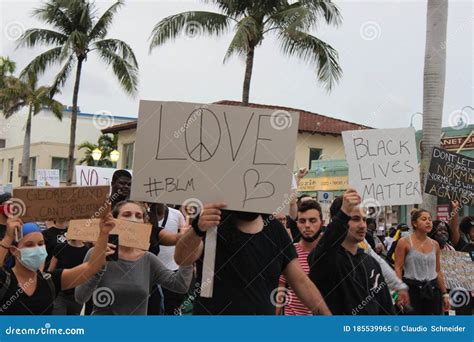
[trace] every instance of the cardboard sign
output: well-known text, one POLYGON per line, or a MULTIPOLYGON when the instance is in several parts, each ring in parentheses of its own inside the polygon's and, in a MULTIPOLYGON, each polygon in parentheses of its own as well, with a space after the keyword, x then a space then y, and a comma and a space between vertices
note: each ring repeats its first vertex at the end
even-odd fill
POLYGON ((252 212, 271 213, 282 205, 291 192, 291 182, 299 118, 298 113, 246 107, 184 103, 141 101, 138 120, 136 145, 133 168, 134 174, 132 185, 131 198, 139 201, 181 204, 187 200, 197 200, 203 203, 208 202, 225 201, 228 209, 252 212))
POLYGON ((37 169, 36 172, 36 177, 37 183, 35 184, 39 187, 42 186, 46 186, 59 187, 60 185, 60 177, 59 170, 55 169, 37 169))
POLYGON ((456 200, 463 205, 474 206, 474 159, 472 158, 435 147, 433 150, 425 190, 426 193, 437 196, 439 198, 445 198, 451 201, 456 200))
MULTIPOLYGON (((152 228, 150 224, 139 223, 123 220, 113 219, 116 225, 110 234, 119 234, 119 243, 123 246, 136 248, 144 250, 148 250, 150 243, 150 237, 152 228)), ((97 241, 100 230, 100 219, 84 219, 82 220, 71 220, 68 227, 67 238, 70 239, 94 242, 97 241)))
POLYGON ((416 204, 422 202, 420 179, 414 128, 403 128, 399 129, 384 129, 349 131, 342 132, 346 156, 349 167, 349 184, 357 190, 365 202, 373 206, 416 204))
MULTIPOLYGON (((76 180, 76 185, 81 186, 89 186, 106 185, 110 185, 112 181, 112 177, 114 173, 117 169, 111 168, 107 168, 84 166, 79 165, 75 166, 76 180)), ((132 175, 132 170, 126 170, 129 171, 132 175)))
POLYGON ((468 253, 453 251, 446 251, 442 250, 440 254, 440 259, 441 269, 445 278, 446 286, 449 289, 457 288, 461 287, 469 291, 474 291, 474 265, 468 253))
POLYGON ((98 212, 102 212, 104 210, 110 189, 108 186, 81 187, 45 187, 41 188, 35 187, 25 187, 13 189, 13 200, 18 206, 22 206, 17 211, 24 222, 31 221, 41 221, 61 219, 66 219, 89 218, 96 217, 98 212))

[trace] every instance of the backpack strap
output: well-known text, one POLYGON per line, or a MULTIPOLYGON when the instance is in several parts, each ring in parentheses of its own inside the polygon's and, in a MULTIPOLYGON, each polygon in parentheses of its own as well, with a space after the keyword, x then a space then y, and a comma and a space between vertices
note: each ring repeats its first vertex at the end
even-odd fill
POLYGON ((46 280, 47 283, 51 293, 53 301, 56 297, 56 288, 53 282, 52 277, 50 273, 41 272, 42 277, 46 280))
POLYGON ((0 288, 0 301, 2 300, 11 284, 11 275, 9 271, 4 270, 5 276, 5 281, 0 285, 2 285, 0 288))

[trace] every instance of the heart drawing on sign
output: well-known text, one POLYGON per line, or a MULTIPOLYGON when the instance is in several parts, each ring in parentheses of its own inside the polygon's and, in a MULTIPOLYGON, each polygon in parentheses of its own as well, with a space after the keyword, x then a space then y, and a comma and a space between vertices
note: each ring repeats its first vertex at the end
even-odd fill
POLYGON ((250 200, 269 198, 275 193, 275 185, 268 181, 264 181, 260 182, 260 175, 258 171, 254 169, 248 169, 244 174, 243 178, 245 195, 244 196, 243 207, 245 207, 246 202, 250 200))

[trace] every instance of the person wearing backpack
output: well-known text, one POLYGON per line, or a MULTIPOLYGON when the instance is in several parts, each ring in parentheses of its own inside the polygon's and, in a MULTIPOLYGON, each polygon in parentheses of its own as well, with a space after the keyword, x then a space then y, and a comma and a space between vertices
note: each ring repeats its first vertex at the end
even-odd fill
POLYGON ((98 239, 90 259, 80 265, 70 269, 57 269, 51 272, 41 272, 47 255, 43 236, 38 225, 34 223, 24 223, 18 218, 11 218, 7 220, 5 237, 0 242, 0 315, 51 315, 53 310, 53 302, 60 291, 74 288, 85 282, 97 273, 105 263, 107 255, 113 254, 115 246, 111 245, 108 249, 108 235, 115 226, 110 211, 100 220, 100 231, 98 239), (16 264, 9 270, 5 269, 4 263, 7 252, 11 252, 16 264), (14 236, 18 237, 16 241, 14 236))

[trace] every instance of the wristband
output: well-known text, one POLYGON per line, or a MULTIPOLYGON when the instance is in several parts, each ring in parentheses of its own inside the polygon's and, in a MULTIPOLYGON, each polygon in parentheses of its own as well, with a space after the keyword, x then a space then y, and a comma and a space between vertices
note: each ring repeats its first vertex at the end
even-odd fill
POLYGON ((204 237, 206 234, 207 233, 203 231, 198 228, 197 224, 193 225, 192 224, 193 230, 197 236, 202 237, 204 237))

